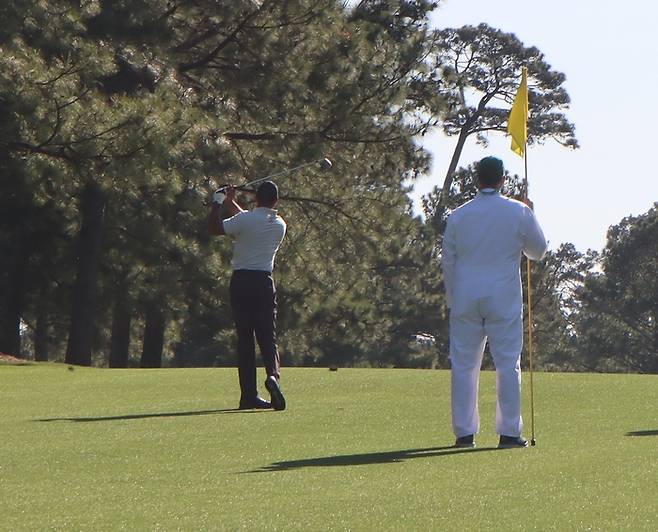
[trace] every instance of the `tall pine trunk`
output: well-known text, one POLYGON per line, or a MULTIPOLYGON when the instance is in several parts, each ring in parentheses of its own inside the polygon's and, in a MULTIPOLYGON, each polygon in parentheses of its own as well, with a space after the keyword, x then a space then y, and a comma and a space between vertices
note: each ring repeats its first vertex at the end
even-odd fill
POLYGON ((0 352, 20 357, 21 349, 20 323, 23 310, 26 266, 29 258, 25 243, 19 237, 16 248, 8 260, 9 266, 7 280, 2 300, 0 300, 0 352))
POLYGON ((117 288, 117 294, 114 306, 111 336, 111 345, 109 363, 109 368, 125 368, 128 366, 129 356, 131 313, 132 309, 130 304, 127 287, 125 283, 121 283, 117 288))
POLYGON ((91 365, 92 344, 96 314, 96 303, 98 288, 99 267, 105 203, 105 197, 99 186, 94 182, 90 182, 85 186, 81 198, 81 204, 82 222, 79 235, 79 246, 77 262, 77 275, 74 287, 67 351, 65 359, 66 363, 87 366, 91 365))
POLYGON ((43 308, 39 308, 36 320, 34 343, 34 352, 35 361, 48 361, 49 357, 49 349, 48 318, 47 314, 43 308))
POLYGON ((146 320, 144 332, 143 347, 140 366, 143 368, 158 368, 162 366, 163 344, 164 346, 165 319, 164 314, 160 307, 156 304, 151 304, 147 310, 146 315, 146 320))
POLYGON ((21 348, 20 323, 21 312, 20 307, 13 297, 8 297, 4 302, 3 307, 0 311, 0 352, 16 356, 20 355, 21 348))

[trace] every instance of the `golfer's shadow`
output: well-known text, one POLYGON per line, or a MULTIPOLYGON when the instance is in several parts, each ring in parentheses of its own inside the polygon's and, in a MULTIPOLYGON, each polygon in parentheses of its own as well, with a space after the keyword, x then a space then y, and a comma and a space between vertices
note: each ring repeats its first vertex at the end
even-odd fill
POLYGON ((658 436, 658 430, 641 430, 637 431, 628 432, 624 435, 629 436, 658 436))
POLYGON ((93 422, 110 421, 129 420, 155 418, 207 415, 239 413, 252 413, 273 412, 273 410, 250 410, 233 408, 231 409, 225 409, 205 410, 181 412, 169 412, 153 413, 131 414, 111 416, 89 417, 62 417, 37 419, 33 421, 46 422, 59 421, 82 422, 93 422))
POLYGON ((452 446, 446 447, 436 447, 412 449, 356 454, 321 457, 297 460, 276 462, 252 471, 247 472, 252 473, 285 471, 313 467, 351 466, 402 462, 410 459, 448 456, 460 454, 491 451, 498 451, 498 447, 464 448, 456 448, 452 446))

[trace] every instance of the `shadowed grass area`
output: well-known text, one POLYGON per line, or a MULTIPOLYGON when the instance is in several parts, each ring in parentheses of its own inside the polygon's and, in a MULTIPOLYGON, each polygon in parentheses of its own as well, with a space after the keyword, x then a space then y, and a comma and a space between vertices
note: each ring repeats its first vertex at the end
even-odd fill
POLYGON ((495 447, 487 447, 463 449, 456 449, 452 446, 417 449, 409 449, 381 452, 331 456, 315 458, 277 462, 255 471, 255 472, 280 471, 309 467, 350 466, 384 463, 400 462, 415 458, 422 458, 446 456, 465 453, 500 450, 495 447))
POLYGON ((35 364, 28 366, 0 366, 0 390, 3 408, 0 447, 0 530, 235 530, 241 528, 255 530, 656 530, 658 475, 658 377, 642 375, 535 374, 537 447, 520 450, 496 450, 497 436, 493 433, 495 404, 494 375, 484 371, 481 384, 481 414, 483 425, 475 450, 451 448, 448 371, 364 369, 285 369, 282 384, 289 408, 282 412, 237 410, 237 377, 234 369, 118 370, 79 368, 69 372, 65 365, 35 364))

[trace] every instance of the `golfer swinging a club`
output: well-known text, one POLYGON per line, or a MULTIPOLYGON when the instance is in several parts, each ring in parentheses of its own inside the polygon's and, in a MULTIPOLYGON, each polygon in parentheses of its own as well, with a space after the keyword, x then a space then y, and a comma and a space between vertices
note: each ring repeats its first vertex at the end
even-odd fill
POLYGON ((210 235, 228 235, 234 237, 232 265, 233 272, 230 283, 230 298, 237 334, 238 370, 241 395, 239 409, 260 409, 271 408, 284 411, 286 404, 279 385, 280 371, 280 362, 276 339, 276 293, 272 275, 275 255, 285 235, 286 225, 275 209, 278 199, 278 187, 271 181, 265 181, 256 190, 256 207, 249 212, 241 208, 236 201, 236 190, 232 185, 213 193, 213 202, 208 219, 208 230, 210 235), (254 334, 259 346, 267 375, 265 386, 271 397, 271 403, 258 395, 254 334), (231 217, 222 220, 219 213, 223 203, 231 217))
POLYGON ((523 340, 522 314, 523 310, 520 271, 521 253, 533 260, 541 260, 547 249, 546 240, 532 210, 532 203, 528 199, 522 202, 507 198, 500 193, 504 178, 503 162, 495 157, 486 157, 477 163, 478 192, 475 198, 456 209, 449 215, 443 241, 442 262, 447 303, 449 308, 451 377, 452 423, 456 439, 455 447, 474 447, 474 435, 479 432, 478 383, 484 348, 487 340, 495 366, 497 387, 496 432, 500 435, 499 448, 527 447, 527 442, 522 436, 520 359, 523 340))

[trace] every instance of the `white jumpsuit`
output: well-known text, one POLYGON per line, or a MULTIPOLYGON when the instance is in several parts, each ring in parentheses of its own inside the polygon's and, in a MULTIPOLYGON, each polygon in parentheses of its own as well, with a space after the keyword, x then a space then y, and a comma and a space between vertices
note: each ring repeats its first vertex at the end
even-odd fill
POLYGON ((496 433, 508 436, 520 436, 522 431, 520 357, 523 341, 523 304, 520 271, 521 252, 532 260, 541 260, 547 249, 545 237, 531 209, 521 202, 504 197, 495 189, 484 189, 472 200, 462 205, 449 216, 443 242, 442 263, 447 302, 450 312, 450 345, 452 418, 453 430, 457 438, 479 432, 478 394, 479 374, 485 345, 488 340, 496 370, 497 388, 496 433))

